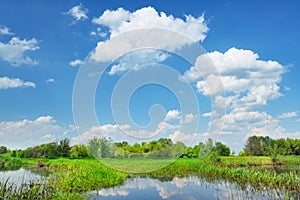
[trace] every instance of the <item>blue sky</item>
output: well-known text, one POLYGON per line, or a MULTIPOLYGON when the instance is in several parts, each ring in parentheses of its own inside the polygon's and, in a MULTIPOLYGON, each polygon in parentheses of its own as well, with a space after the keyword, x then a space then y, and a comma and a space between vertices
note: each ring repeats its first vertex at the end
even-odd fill
MULTIPOLYGON (((13 148, 21 148, 66 137, 70 138, 72 143, 81 143, 94 136, 111 136, 114 140, 131 139, 128 135, 135 136, 143 135, 151 139, 158 137, 169 137, 176 141, 183 141, 189 144, 191 140, 201 141, 211 137, 222 141, 236 151, 240 151, 247 137, 254 134, 261 135, 268 135, 274 138, 283 137, 300 138, 299 89, 300 59, 298 55, 300 40, 299 2, 295 1, 194 1, 135 1, 100 1, 63 1, 15 1, 3 0, 0 4, 0 144, 13 148), (169 51, 185 47, 186 43, 170 39, 160 42, 159 50, 140 50, 128 53, 131 49, 118 48, 122 56, 115 60, 109 60, 109 65, 98 84, 95 95, 95 112, 98 120, 96 124, 84 113, 78 113, 82 119, 74 120, 72 105, 72 97, 76 81, 81 69, 89 65, 92 58, 102 63, 103 55, 101 44, 111 45, 115 36, 122 35, 126 32, 146 27, 159 28, 179 32, 203 47, 206 51, 192 63, 188 63, 169 51), (144 77, 137 74, 144 72, 147 76, 156 78, 155 69, 148 71, 140 66, 147 63, 160 64, 170 67, 178 72, 178 77, 183 77, 192 88, 198 103, 199 111, 192 102, 180 102, 168 87, 151 84, 141 87, 132 94, 129 105, 121 101, 123 97, 114 103, 121 108, 129 108, 131 119, 118 113, 114 116, 111 109, 113 92, 117 83, 123 76, 144 77), (209 65, 205 65, 207 55, 219 73, 218 77, 208 74, 201 77, 194 70, 205 71, 209 65), (222 97, 221 91, 211 91, 219 77, 227 94, 222 97), (190 104, 185 111, 181 110, 180 103, 190 104), (220 124, 225 124, 219 131, 220 124), (226 108, 226 114, 221 112, 226 108), (195 125, 200 125, 196 130, 195 125)), ((166 81, 175 85, 171 76, 164 76, 166 81)), ((123 86, 123 91, 135 81, 127 81, 123 86)), ((160 40, 161 34, 152 38, 153 43, 160 40)), ((140 142, 140 139, 131 137, 132 142, 140 142)), ((179 88, 183 89, 187 86, 178 84, 179 88)), ((137 35, 136 41, 144 40, 137 35)), ((114 57, 114 52, 105 58, 114 57)), ((82 105, 83 111, 88 106, 82 105)))

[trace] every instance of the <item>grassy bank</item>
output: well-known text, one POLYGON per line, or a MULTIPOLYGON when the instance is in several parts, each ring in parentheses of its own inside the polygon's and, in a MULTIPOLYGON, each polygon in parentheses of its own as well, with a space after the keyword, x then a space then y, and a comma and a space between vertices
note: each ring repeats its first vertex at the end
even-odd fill
POLYGON ((56 185, 60 190, 70 192, 79 192, 93 190, 103 188, 111 187, 122 184, 128 175, 124 173, 119 172, 106 166, 97 160, 93 159, 56 159, 54 160, 48 160, 44 163, 50 168, 55 170, 55 174, 57 185, 56 185))

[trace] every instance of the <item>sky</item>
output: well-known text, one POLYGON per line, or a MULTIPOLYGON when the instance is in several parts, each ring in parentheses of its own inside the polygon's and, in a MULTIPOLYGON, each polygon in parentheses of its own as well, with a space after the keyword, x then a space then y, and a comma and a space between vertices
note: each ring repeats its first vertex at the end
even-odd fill
POLYGON ((300 96, 298 79, 300 72, 299 43, 300 45, 300 3, 296 1, 212 1, 208 0, 198 1, 104 1, 39 1, 3 0, 0 5, 0 145, 14 149, 23 148, 64 138, 69 138, 72 144, 84 143, 92 137, 110 137, 115 141, 127 140, 132 143, 157 139, 161 137, 171 138, 174 142, 181 141, 189 145, 194 145, 210 137, 229 146, 236 152, 241 151, 248 137, 252 135, 269 136, 273 138, 300 138, 300 96))

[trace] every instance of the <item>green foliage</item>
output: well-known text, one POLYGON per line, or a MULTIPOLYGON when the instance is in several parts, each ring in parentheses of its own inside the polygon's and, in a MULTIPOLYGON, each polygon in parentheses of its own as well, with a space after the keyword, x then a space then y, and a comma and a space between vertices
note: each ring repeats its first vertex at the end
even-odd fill
POLYGON ((278 155, 300 155, 300 139, 292 139, 288 138, 286 139, 282 138, 275 140, 267 136, 266 137, 260 136, 252 136, 247 139, 247 140, 246 144, 244 148, 245 154, 249 156, 272 156, 275 160, 278 155))
POLYGON ((239 156, 246 156, 246 154, 244 150, 242 151, 240 151, 238 155, 239 156))
POLYGON ((112 154, 113 147, 111 138, 108 138, 104 137, 98 138, 94 137, 93 139, 89 140, 87 148, 95 158, 105 158, 110 157, 114 154, 112 154))
POLYGON ((0 146, 0 154, 4 154, 8 152, 8 151, 7 147, 3 146, 0 146))
POLYGON ((80 145, 76 145, 72 146, 70 152, 71 150, 70 155, 71 157, 76 158, 84 158, 89 156, 89 152, 86 146, 82 144, 80 145))
POLYGON ((216 142, 214 147, 213 150, 214 151, 218 154, 216 155, 223 156, 229 156, 230 154, 230 148, 226 146, 227 145, 220 143, 222 142, 216 142))
POLYGON ((70 155, 70 150, 71 148, 69 143, 70 143, 69 139, 65 138, 66 139, 60 140, 58 147, 58 155, 61 157, 69 157, 70 155))
POLYGON ((213 164, 217 164, 221 163, 221 158, 218 153, 217 151, 211 151, 205 158, 206 161, 209 161, 207 162, 213 164))

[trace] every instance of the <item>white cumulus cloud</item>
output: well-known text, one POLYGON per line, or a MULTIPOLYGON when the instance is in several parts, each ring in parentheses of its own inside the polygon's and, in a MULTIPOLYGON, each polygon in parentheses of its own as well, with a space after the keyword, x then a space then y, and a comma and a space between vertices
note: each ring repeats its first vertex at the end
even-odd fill
POLYGON ((30 51, 34 51, 38 49, 39 49, 37 40, 34 38, 30 40, 25 40, 27 39, 22 40, 17 37, 13 37, 8 43, 4 43, 0 42, 0 59, 5 61, 9 63, 14 66, 19 66, 23 64, 32 65, 37 65, 38 63, 37 61, 33 60, 28 56, 25 55, 30 51))
POLYGON ((21 87, 31 87, 35 88, 36 87, 35 83, 21 80, 22 79, 14 78, 4 77, 0 77, 0 89, 18 88, 21 87))
POLYGON ((299 116, 297 114, 297 112, 285 112, 287 113, 283 113, 277 117, 280 119, 285 119, 299 116))
POLYGON ((52 78, 48 79, 46 81, 47 85, 49 83, 54 83, 56 81, 52 78))
POLYGON ((88 9, 86 8, 81 4, 80 4, 76 6, 75 6, 68 11, 67 14, 68 14, 74 18, 76 18, 74 19, 78 21, 80 20, 84 20, 88 19, 87 12, 88 14, 88 9))
POLYGON ((30 146, 36 145, 47 142, 52 142, 55 137, 62 136, 62 134, 65 130, 64 128, 58 125, 52 116, 42 116, 33 120, 27 119, 22 120, 18 121, 0 121, 0 146, 6 146, 10 148, 26 148, 30 146))
POLYGON ((71 61, 69 63, 70 66, 75 67, 80 65, 84 62, 82 60, 78 59, 71 61))
POLYGON ((181 118, 180 112, 177 110, 169 110, 166 115, 165 117, 165 121, 169 121, 177 119, 177 120, 181 118))
MULTIPOLYGON (((157 11, 152 7, 145 7, 132 12, 130 12, 122 8, 115 10, 106 10, 100 17, 92 19, 94 23, 103 26, 108 27, 110 32, 110 39, 105 41, 98 42, 97 46, 91 58, 97 61, 110 61, 127 52, 134 49, 139 48, 141 44, 146 45, 149 47, 153 47, 163 49, 173 49, 171 50, 179 49, 183 46, 188 44, 192 41, 203 41, 206 37, 208 30, 207 24, 203 15, 196 17, 189 15, 185 16, 185 19, 177 18, 171 15, 167 15, 166 13, 157 11), (128 31, 139 30, 144 28, 151 28, 167 30, 172 32, 153 31, 148 30, 148 33, 136 31, 127 37, 123 38, 113 38, 122 33, 127 33, 128 31), (177 32, 192 40, 188 40, 182 36, 175 39, 170 39, 170 35, 174 32, 177 32)), ((172 34, 174 38, 174 34, 172 34)))
POLYGON ((207 31, 208 33, 208 28, 203 15, 199 17, 195 17, 190 15, 186 15, 184 20, 180 18, 176 18, 170 14, 169 16, 165 13, 156 11, 155 8, 148 6, 150 7, 145 7, 132 12, 127 11, 122 8, 115 10, 107 10, 98 18, 94 18, 93 22, 97 24, 109 27, 111 31, 111 38, 121 33, 138 29, 143 28, 158 28, 171 30, 186 35, 196 41, 203 41, 206 37, 207 31))
POLYGON ((4 26, 0 26, 0 35, 14 35, 13 31, 12 33, 9 27, 4 26))

